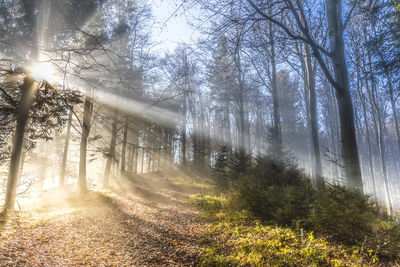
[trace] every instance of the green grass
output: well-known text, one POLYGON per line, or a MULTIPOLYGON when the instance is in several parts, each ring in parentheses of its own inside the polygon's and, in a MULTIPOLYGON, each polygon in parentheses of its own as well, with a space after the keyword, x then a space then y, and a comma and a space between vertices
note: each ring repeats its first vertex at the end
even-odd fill
POLYGON ((317 237, 311 232, 305 232, 300 229, 285 228, 277 226, 264 225, 250 216, 246 210, 242 210, 231 201, 229 195, 202 195, 198 194, 192 196, 191 200, 199 210, 204 218, 209 222, 209 226, 205 233, 213 242, 204 249, 202 257, 202 266, 317 266, 354 266, 379 264, 378 259, 374 255, 374 251, 370 250, 367 254, 357 247, 348 247, 328 242, 324 237, 317 237))

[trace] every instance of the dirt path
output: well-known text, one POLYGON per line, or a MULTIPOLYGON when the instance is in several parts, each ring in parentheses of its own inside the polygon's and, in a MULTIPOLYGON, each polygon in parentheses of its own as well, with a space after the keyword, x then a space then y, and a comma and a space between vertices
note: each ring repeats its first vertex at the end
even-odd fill
POLYGON ((22 212, 2 231, 0 241, 0 266, 192 266, 199 262, 199 253, 201 249, 203 224, 193 208, 188 203, 184 187, 170 182, 167 178, 159 177, 136 177, 125 182, 111 192, 101 193, 91 193, 83 200, 79 197, 70 195, 57 198, 49 196, 41 202, 33 212, 22 212))

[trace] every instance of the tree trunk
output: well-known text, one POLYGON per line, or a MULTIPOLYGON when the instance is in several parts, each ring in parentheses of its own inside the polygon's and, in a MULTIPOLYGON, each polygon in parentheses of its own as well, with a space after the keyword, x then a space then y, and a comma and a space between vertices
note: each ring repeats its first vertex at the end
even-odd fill
POLYGON ((277 88, 276 67, 275 42, 274 44, 274 30, 271 21, 269 24, 269 32, 271 60, 271 83, 273 103, 273 119, 274 123, 273 138, 273 146, 274 150, 273 152, 278 158, 282 156, 282 135, 281 131, 280 112, 280 106, 277 88))
POLYGON ((107 188, 109 187, 110 173, 112 165, 112 164, 115 160, 116 148, 117 132, 118 120, 117 115, 118 117, 117 112, 115 112, 113 118, 111 133, 111 137, 109 150, 108 152, 106 164, 103 181, 103 187, 107 188))
POLYGON ((141 174, 143 174, 144 170, 144 149, 142 146, 141 153, 141 174))
POLYGON ((135 152, 134 146, 131 146, 127 153, 128 153, 127 164, 127 168, 128 172, 130 172, 131 173, 133 169, 133 164, 134 150, 135 152))
MULTIPOLYGON (((374 122, 376 137, 380 159, 380 163, 382 175, 383 175, 385 192, 386 195, 387 207, 390 216, 393 214, 393 210, 392 203, 389 186, 388 176, 385 155, 386 151, 383 133, 382 121, 380 108, 376 98, 376 86, 374 74, 372 67, 372 61, 371 54, 369 49, 367 49, 367 54, 369 66, 369 71, 371 78, 371 84, 370 88, 367 87, 368 92, 371 100, 372 112, 374 118, 374 122)), ((364 32, 365 36, 368 36, 365 27, 364 32)))
MULTIPOLYGON (((229 158, 231 154, 233 146, 231 128, 230 109, 229 102, 227 99, 225 104, 224 111, 224 121, 222 125, 223 125, 224 141, 226 136, 225 146, 226 145, 227 147, 229 152, 228 155, 229 158)), ((218 137, 219 135, 219 133, 215 133, 217 134, 218 137)))
POLYGON ((329 33, 332 57, 331 56, 335 77, 336 85, 335 87, 339 113, 340 129, 342 149, 342 154, 344 166, 344 170, 348 186, 356 189, 362 192, 363 188, 362 178, 359 159, 356 136, 355 130, 353 106, 351 98, 347 65, 345 59, 345 53, 343 35, 344 28, 342 22, 342 0, 326 0, 329 33))
POLYGON ((64 149, 62 159, 60 174, 59 181, 59 185, 60 187, 64 186, 65 179, 65 175, 67 159, 69 145, 70 137, 70 132, 72 121, 72 111, 70 111, 69 114, 68 122, 67 126, 67 130, 65 138, 64 149))
POLYGON ((147 173, 151 173, 151 169, 153 154, 153 150, 148 149, 147 152, 147 173))
POLYGON ((25 162, 27 151, 25 138, 23 141, 22 147, 22 151, 20 163, 18 174, 19 179, 21 179, 22 178, 25 162))
POLYGON ((316 185, 318 190, 323 190, 324 182, 321 164, 320 148, 318 134, 319 129, 318 124, 317 106, 317 102, 315 88, 315 72, 312 65, 311 59, 311 55, 310 50, 307 44, 304 44, 305 55, 306 59, 305 63, 306 63, 307 82, 308 92, 310 123, 311 138, 313 151, 314 168, 315 172, 316 185))
POLYGON ((21 157, 21 153, 23 145, 25 130, 29 115, 29 111, 32 104, 34 79, 27 74, 22 85, 22 94, 21 99, 18 110, 17 119, 17 123, 13 141, 13 147, 11 155, 5 199, 4 212, 10 211, 14 209, 15 200, 18 181, 19 177, 18 178, 21 157))
POLYGON ((84 112, 82 124, 82 129, 80 147, 79 175, 78 181, 79 191, 84 194, 87 190, 86 169, 87 161, 86 163, 87 153, 87 147, 90 128, 92 108, 92 100, 88 97, 85 98, 84 107, 84 112))
POLYGON ((138 168, 138 159, 139 141, 139 127, 140 127, 138 123, 135 123, 133 129, 133 136, 132 155, 133 159, 132 166, 132 170, 134 174, 137 174, 138 168))
POLYGON ((125 174, 126 164, 126 148, 127 144, 128 130, 128 123, 127 118, 124 126, 124 130, 122 143, 121 160, 121 175, 123 175, 125 174))
POLYGON ((400 131, 398 121, 396 106, 393 93, 393 85, 391 81, 391 78, 387 70, 385 70, 385 73, 387 78, 389 89, 389 94, 392 111, 395 128, 397 140, 397 144, 400 151, 400 131))
POLYGON ((181 149, 182 165, 186 165, 186 138, 187 117, 187 94, 188 93, 184 92, 183 106, 182 119, 182 123, 181 136, 182 140, 181 149))
POLYGON ((256 157, 261 157, 263 154, 261 143, 262 138, 262 134, 263 122, 261 111, 261 94, 259 94, 259 99, 256 100, 256 132, 255 141, 257 153, 256 157))
POLYGON ((246 129, 245 116, 245 92, 243 72, 242 70, 240 53, 241 52, 237 51, 236 60, 236 64, 238 71, 238 88, 239 86, 238 99, 238 139, 239 159, 238 157, 239 169, 240 173, 244 173, 246 168, 246 140, 245 133, 246 129))
POLYGON ((391 199, 387 170, 386 161, 385 157, 386 151, 383 133, 383 129, 382 123, 381 112, 378 104, 375 97, 375 90, 374 79, 372 79, 371 84, 371 88, 370 94, 372 109, 374 120, 375 131, 379 154, 380 164, 382 175, 383 175, 385 192, 386 196, 387 206, 389 212, 389 216, 393 214, 391 199))
MULTIPOLYGON (((378 200, 377 195, 377 193, 375 179, 374 167, 372 155, 371 142, 370 132, 369 127, 366 109, 366 103, 365 98, 361 91, 361 88, 359 88, 359 95, 362 106, 365 127, 366 129, 366 140, 368 153, 369 167, 370 177, 373 187, 374 197, 377 203, 378 200)), ((362 80, 361 79, 359 72, 357 72, 358 79, 362 80)))
MULTIPOLYGON (((139 148, 138 144, 140 143, 137 143, 137 148, 136 146, 134 153, 135 151, 134 158, 134 165, 133 167, 135 168, 133 170, 135 175, 136 174, 138 173, 138 158, 139 148)), ((137 140, 139 140, 138 138, 137 136, 137 140)))
MULTIPOLYGON (((357 91, 360 99, 362 111, 363 116, 364 120, 366 135, 366 140, 368 156, 369 176, 371 180, 373 189, 374 198, 376 202, 378 202, 375 178, 373 159, 371 145, 371 141, 369 125, 367 116, 366 105, 366 101, 365 96, 362 91, 363 85, 361 74, 361 64, 360 59, 361 55, 360 55, 357 50, 355 57, 356 55, 356 63, 357 85, 357 91)), ((367 79, 365 85, 367 89, 368 92, 368 81, 367 79)))

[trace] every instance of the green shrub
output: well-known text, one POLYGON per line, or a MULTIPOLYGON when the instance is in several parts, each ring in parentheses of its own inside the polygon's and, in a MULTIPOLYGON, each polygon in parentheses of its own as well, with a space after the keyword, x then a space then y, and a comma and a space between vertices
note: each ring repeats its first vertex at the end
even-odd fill
POLYGON ((238 196, 245 208, 261 219, 270 223, 275 223, 281 225, 293 225, 298 222, 305 222, 309 215, 311 210, 311 206, 315 197, 315 192, 308 177, 306 176, 294 166, 281 163, 267 159, 263 159, 252 169, 245 175, 240 178, 238 184, 238 196))
POLYGON ((229 152, 227 146, 224 145, 220 147, 219 151, 216 156, 216 161, 213 167, 213 179, 216 185, 219 190, 223 191, 227 189, 229 185, 228 167, 229 163, 229 152))
POLYGON ((337 185, 327 185, 319 195, 316 201, 314 210, 310 218, 312 224, 315 230, 328 236, 337 241, 350 245, 359 245, 363 243, 367 237, 372 235, 374 225, 377 221, 378 213, 375 203, 371 201, 370 196, 364 195, 359 191, 350 189, 337 185))

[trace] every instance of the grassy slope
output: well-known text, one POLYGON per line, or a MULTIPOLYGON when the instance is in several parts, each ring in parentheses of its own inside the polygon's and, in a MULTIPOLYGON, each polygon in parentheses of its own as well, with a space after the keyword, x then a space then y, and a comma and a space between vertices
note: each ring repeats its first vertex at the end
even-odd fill
POLYGON ((209 239, 215 240, 204 250, 202 265, 207 266, 229 266, 234 265, 263 266, 267 265, 282 266, 348 266, 371 265, 379 265, 378 259, 374 255, 374 251, 368 251, 368 257, 363 256, 356 247, 350 248, 328 242, 322 237, 317 237, 311 232, 306 233, 299 229, 293 229, 274 226, 262 225, 259 221, 254 219, 244 210, 239 210, 233 206, 226 195, 205 195, 198 194, 191 197, 192 201, 198 208, 203 216, 209 223, 208 229, 205 233, 209 239))

